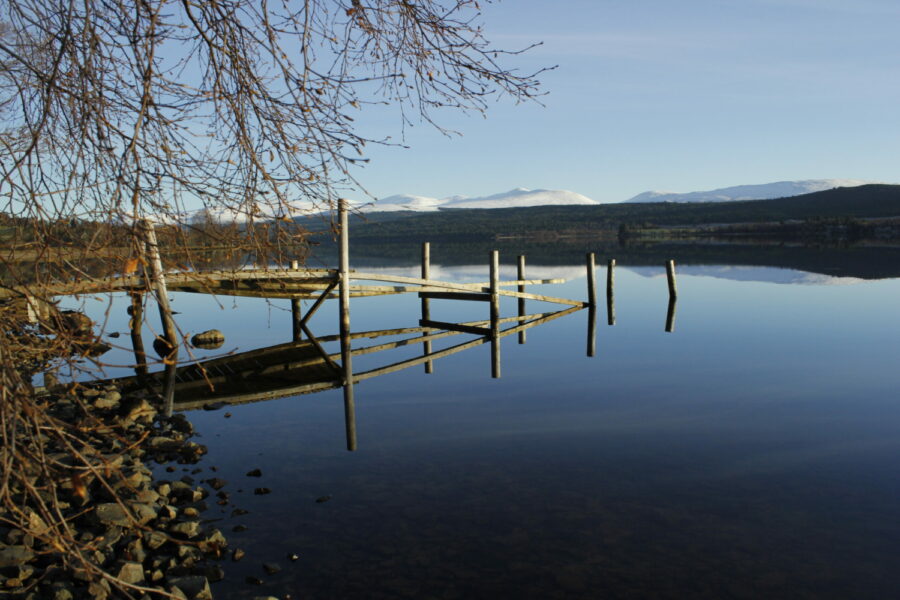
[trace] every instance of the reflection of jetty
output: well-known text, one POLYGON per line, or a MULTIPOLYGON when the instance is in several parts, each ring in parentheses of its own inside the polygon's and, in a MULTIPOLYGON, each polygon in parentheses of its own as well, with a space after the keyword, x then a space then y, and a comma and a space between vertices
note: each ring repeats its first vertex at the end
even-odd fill
MULTIPOLYGON (((333 335, 291 342, 212 359, 180 367, 175 371, 175 410, 190 410, 217 403, 236 404, 268 400, 338 388, 343 385, 344 374, 337 362, 341 354, 324 354, 320 351, 322 343, 337 341, 340 336, 333 335)), ((403 328, 353 333, 349 337, 354 340, 399 337, 403 339, 352 349, 353 356, 379 353, 407 346, 429 343, 464 333, 459 331, 441 331, 426 327, 403 328)), ((351 374, 353 383, 434 361, 485 343, 490 338, 480 337, 444 349, 369 370, 351 374)), ((500 337, 505 337, 579 311, 582 307, 573 307, 559 311, 504 318, 500 320, 502 324, 516 324, 500 331, 500 337)), ((124 389, 162 382, 165 372, 118 379, 116 383, 124 389)), ((489 321, 473 321, 457 325, 472 328, 486 325, 489 321)))
MULTIPOLYGON (((499 280, 499 256, 497 250, 490 252, 489 281, 474 283, 446 282, 430 278, 430 245, 423 244, 420 278, 349 270, 349 240, 346 209, 342 201, 339 205, 340 229, 340 260, 339 269, 298 269, 296 263, 286 270, 219 271, 190 273, 164 273, 152 226, 141 223, 148 257, 145 275, 79 281, 43 290, 49 295, 126 291, 132 294, 131 338, 135 354, 137 377, 118 381, 124 387, 154 383, 162 385, 167 414, 176 409, 187 410, 218 402, 243 403, 342 387, 343 391, 348 450, 356 449, 354 383, 424 363, 426 373, 431 373, 437 359, 489 342, 491 346, 491 373, 494 378, 500 377, 500 339, 516 333, 524 344, 526 329, 589 307, 588 356, 595 354, 596 301, 595 254, 586 254, 587 302, 526 292, 527 285, 563 283, 561 279, 528 280, 525 275, 525 256, 519 256, 517 279, 508 282, 499 280), (177 367, 179 339, 168 303, 168 291, 291 299, 293 330, 292 342, 177 367), (350 332, 350 298, 416 292, 421 300, 421 316, 417 327, 359 333, 350 332), (151 289, 159 305, 165 337, 158 340, 165 351, 165 371, 154 374, 148 373, 141 332, 143 302, 141 295, 151 289), (479 301, 489 305, 489 319, 463 323, 445 322, 431 319, 431 300, 479 301), (423 355, 367 371, 353 372, 352 357, 412 345, 423 344, 423 355), (329 298, 339 298, 339 335, 318 338, 309 330, 308 321, 329 298), (555 312, 526 314, 526 300, 553 303, 569 307, 555 312), (460 334, 474 335, 478 338, 434 352, 433 341, 460 334), (413 337, 360 348, 352 348, 353 339, 413 335, 413 337), (500 297, 509 297, 518 299, 518 316, 501 318, 500 297), (340 341, 341 353, 329 354, 321 345, 329 341, 340 341), (300 299, 313 300, 305 315, 300 307, 300 299)), ((613 302, 613 261, 609 263, 607 289, 608 317, 611 326, 615 321, 613 302)), ((670 296, 675 300, 674 265, 668 264, 670 296)), ((666 327, 670 330, 674 315, 674 301, 666 327)), ((30 307, 38 302, 33 292, 27 298, 30 307)))

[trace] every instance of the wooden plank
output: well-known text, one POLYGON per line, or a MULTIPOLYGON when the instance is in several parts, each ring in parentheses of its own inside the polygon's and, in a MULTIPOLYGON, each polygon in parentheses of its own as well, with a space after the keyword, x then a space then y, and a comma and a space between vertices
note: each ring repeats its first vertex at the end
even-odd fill
MULTIPOLYGON (((433 353, 427 357, 417 357, 382 367, 355 374, 353 379, 357 382, 374 377, 399 371, 425 362, 429 360, 436 360, 477 346, 488 342, 489 338, 485 336, 433 353)), ((503 337, 516 334, 522 331, 576 312, 583 309, 583 307, 572 307, 567 309, 546 314, 542 317, 535 319, 524 324, 501 331, 499 337, 503 337)))
POLYGON ((301 326, 306 325, 322 304, 328 297, 329 292, 339 283, 337 279, 330 283, 330 285, 323 291, 300 321, 298 325, 301 326))
POLYGON ((530 299, 553 303, 582 307, 587 306, 585 302, 547 296, 529 293, 521 293, 516 291, 500 290, 497 291, 498 295, 503 296, 530 299))
POLYGON ((436 329, 455 331, 477 335, 491 335, 491 330, 490 328, 471 326, 460 324, 421 319, 419 322, 420 326, 436 329))
POLYGON ((490 294, 481 293, 459 292, 419 292, 418 297, 424 299, 446 299, 453 300, 476 301, 481 301, 488 302, 492 300, 490 294))

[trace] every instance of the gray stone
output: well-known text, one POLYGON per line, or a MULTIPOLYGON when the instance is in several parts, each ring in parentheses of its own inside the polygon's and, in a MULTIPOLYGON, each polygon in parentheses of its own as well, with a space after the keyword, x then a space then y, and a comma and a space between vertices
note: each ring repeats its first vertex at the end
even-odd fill
POLYGON ((146 544, 148 548, 154 550, 158 548, 168 541, 167 536, 161 532, 157 531, 151 531, 145 537, 146 544))
POLYGON ((227 546, 227 540, 220 530, 215 529, 198 544, 199 547, 202 551, 207 552, 214 550, 223 548, 227 546))
POLYGON ((169 531, 173 533, 182 535, 188 538, 195 538, 199 533, 200 524, 196 521, 186 521, 173 524, 169 527, 169 531))
POLYGON ((0 548, 0 567, 7 567, 20 566, 34 558, 34 554, 32 550, 23 545, 13 545, 0 548))
POLYGON ((131 503, 129 507, 140 525, 144 525, 157 517, 157 510, 153 505, 145 504, 134 502, 136 503, 131 503))
POLYGON ((117 390, 112 390, 99 397, 94 403, 95 408, 102 409, 111 409, 117 407, 121 399, 121 395, 117 390))
POLYGON ((54 586, 50 593, 51 593, 50 600, 73 600, 73 595, 71 591, 66 587, 60 587, 63 585, 59 583, 59 586, 54 586))
POLYGON ((168 588, 168 592, 175 598, 181 600, 189 600, 188 596, 177 586, 173 585, 168 588))
POLYGON ((205 480, 206 483, 215 490, 219 490, 224 487, 227 483, 227 481, 221 478, 216 477, 205 480))
POLYGON ((197 575, 190 575, 186 576, 167 577, 167 582, 183 591, 187 597, 193 600, 212 600, 212 595, 206 577, 197 575))
POLYGON ((91 582, 88 587, 88 595, 95 600, 106 600, 109 596, 111 591, 108 582, 102 579, 100 580, 91 582))
POLYGON ((270 575, 273 575, 281 571, 281 567, 274 563, 263 563, 263 568, 266 573, 270 575))
POLYGON ((144 572, 141 563, 137 562, 124 562, 118 572, 117 577, 124 582, 131 584, 136 584, 144 581, 144 572))
POLYGON ((191 339, 191 343, 193 346, 205 349, 215 349, 221 347, 225 341, 225 336, 220 330, 214 329, 195 334, 191 339))
POLYGON ((132 524, 125 510, 118 503, 105 503, 97 506, 95 512, 98 519, 103 523, 109 525, 114 525, 124 527, 128 527, 132 524))

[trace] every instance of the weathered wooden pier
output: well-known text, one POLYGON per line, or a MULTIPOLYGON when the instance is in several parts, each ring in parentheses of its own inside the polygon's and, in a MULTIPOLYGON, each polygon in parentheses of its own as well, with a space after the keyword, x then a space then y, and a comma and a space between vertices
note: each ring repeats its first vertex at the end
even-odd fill
MULTIPOLYGON (((431 278, 431 244, 423 243, 420 278, 349 269, 349 232, 346 206, 339 202, 339 265, 337 269, 300 269, 295 261, 288 269, 248 269, 244 270, 164 273, 152 226, 142 227, 148 259, 144 274, 77 280, 36 290, 0 290, 0 297, 26 293, 29 304, 49 301, 52 296, 122 291, 132 295, 131 341, 135 356, 135 377, 115 380, 126 389, 151 384, 161 388, 167 412, 193 409, 217 402, 244 403, 341 387, 343 391, 348 450, 356 449, 354 385, 361 381, 421 364, 432 374, 437 359, 486 343, 491 343, 491 374, 495 379, 501 376, 501 338, 517 333, 519 344, 526 343, 526 330, 585 308, 589 308, 587 354, 594 357, 596 349, 596 310, 597 298, 594 253, 586 254, 587 300, 583 301, 526 292, 527 286, 564 283, 565 279, 526 279, 525 256, 517 257, 517 280, 500 281, 498 250, 490 252, 488 281, 472 283, 445 282, 431 278), (291 299, 292 341, 282 344, 180 366, 177 359, 180 342, 166 294, 176 292, 291 299), (420 299, 421 315, 417 327, 352 333, 349 302, 353 298, 415 292, 420 299), (143 295, 149 290, 157 300, 168 354, 164 356, 165 371, 149 374, 141 332, 143 295), (431 300, 451 300, 488 303, 487 319, 460 323, 433 320, 431 300), (392 349, 422 343, 423 355, 358 373, 353 370, 353 357, 392 349), (316 337, 308 324, 327 299, 339 299, 339 335, 316 337), (460 334, 476 335, 475 339, 434 352, 432 341, 460 334), (566 306, 558 311, 526 314, 526 302, 530 300, 566 306), (406 335, 413 337, 354 349, 353 340, 406 335), (517 298, 517 316, 501 317, 500 297, 517 298), (323 343, 339 341, 340 353, 327 353, 323 343), (313 301, 305 312, 300 300, 313 301)), ((609 326, 615 324, 614 291, 614 260, 609 261, 607 271, 607 309, 609 326)), ((667 264, 670 300, 666 331, 674 328, 675 283, 674 262, 667 264)))

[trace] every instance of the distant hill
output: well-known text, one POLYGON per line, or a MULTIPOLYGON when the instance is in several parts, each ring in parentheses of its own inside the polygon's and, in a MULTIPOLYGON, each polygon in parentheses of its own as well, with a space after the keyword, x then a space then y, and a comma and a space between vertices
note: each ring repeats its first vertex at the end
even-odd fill
POLYGON ((650 202, 719 202, 782 198, 801 195, 838 188, 849 187, 855 187, 872 183, 859 180, 845 179, 816 179, 814 180, 784 181, 761 184, 735 186, 706 191, 699 191, 684 193, 649 191, 638 195, 626 201, 631 203, 650 202))
POLYGON ((455 196, 439 199, 430 197, 404 194, 385 197, 375 202, 360 205, 361 212, 382 212, 405 211, 430 212, 447 209, 490 209, 556 205, 597 205, 597 202, 581 194, 565 190, 555 190, 516 188, 509 191, 493 195, 477 197, 455 196))
POLYGON ((626 203, 566 206, 545 206, 514 208, 451 210, 423 213, 406 213, 406 217, 384 221, 353 224, 353 240, 361 241, 367 238, 385 240, 492 239, 499 236, 532 235, 544 232, 592 234, 614 231, 622 225, 638 227, 659 226, 692 226, 718 224, 799 221, 815 219, 868 219, 900 216, 900 185, 871 184, 855 187, 845 187, 780 199, 699 203, 626 203))

